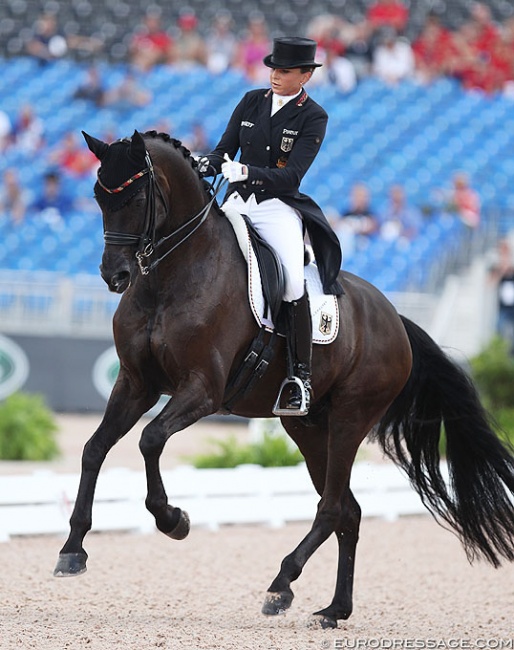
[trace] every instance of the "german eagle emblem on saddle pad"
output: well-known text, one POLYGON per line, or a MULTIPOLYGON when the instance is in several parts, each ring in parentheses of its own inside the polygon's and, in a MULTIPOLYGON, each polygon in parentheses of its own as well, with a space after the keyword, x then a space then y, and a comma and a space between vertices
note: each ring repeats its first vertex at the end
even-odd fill
MULTIPOLYGON (((337 336, 339 328, 339 308, 336 296, 324 294, 317 266, 311 263, 305 267, 305 276, 309 296, 313 328, 313 343, 320 344, 328 344, 334 341, 337 336)), ((224 205, 221 208, 234 229, 239 246, 248 265, 248 290, 249 304, 257 323, 270 331, 274 330, 274 324, 265 314, 265 307, 266 303, 263 293, 260 272, 256 254, 253 249, 247 226, 241 214, 231 206, 224 205)))

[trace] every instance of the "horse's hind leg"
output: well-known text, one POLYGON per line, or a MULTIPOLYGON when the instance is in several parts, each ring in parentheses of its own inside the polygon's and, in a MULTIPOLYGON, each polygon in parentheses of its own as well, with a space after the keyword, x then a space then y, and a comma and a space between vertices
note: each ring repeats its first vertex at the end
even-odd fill
POLYGON ((303 427, 295 421, 294 423, 284 422, 284 426, 298 445, 304 456, 316 490, 322 495, 311 530, 293 552, 283 559, 280 571, 268 589, 268 593, 262 610, 264 614, 273 615, 283 612, 291 605, 293 594, 290 584, 299 577, 307 561, 319 547, 335 531, 337 535, 339 546, 339 562, 336 592, 333 602, 327 609, 317 613, 319 624, 323 627, 337 627, 337 618, 347 618, 351 614, 355 549, 357 543, 360 518, 360 510, 349 489, 349 484, 351 469, 357 450, 363 436, 357 435, 328 435, 328 426, 319 428, 303 427))
MULTIPOLYGON (((307 560, 315 551, 329 536, 332 530, 320 525, 316 518, 311 530, 297 548, 282 560, 280 571, 269 587, 262 610, 265 615, 275 615, 283 612, 290 607, 294 596, 290 584, 299 577, 307 560)), ((328 430, 328 420, 323 416, 316 425, 306 426, 300 418, 283 418, 281 423, 298 446, 306 461, 307 467, 317 493, 322 495, 325 483, 327 464, 328 430)))
POLYGON ((335 532, 338 543, 338 566, 335 593, 331 604, 326 608, 315 613, 321 626, 325 628, 337 627, 337 619, 348 619, 353 609, 353 588, 356 550, 358 540, 361 515, 361 510, 349 487, 344 493, 342 499, 342 511, 339 524, 335 532))
POLYGON ((108 452, 136 423, 144 413, 156 403, 157 396, 153 398, 140 396, 131 399, 127 382, 123 381, 121 372, 108 403, 101 423, 96 431, 85 445, 82 456, 82 470, 76 502, 70 520, 70 535, 60 552, 54 575, 58 577, 78 575, 86 571, 87 554, 83 548, 83 539, 92 526, 92 510, 97 478, 103 462, 108 452))

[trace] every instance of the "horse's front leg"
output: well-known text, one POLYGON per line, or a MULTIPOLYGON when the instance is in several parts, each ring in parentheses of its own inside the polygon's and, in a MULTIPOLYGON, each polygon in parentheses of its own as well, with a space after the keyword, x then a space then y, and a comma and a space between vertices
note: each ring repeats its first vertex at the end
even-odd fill
POLYGON ((158 396, 143 394, 140 386, 136 389, 121 371, 108 402, 104 416, 98 428, 83 449, 81 476, 76 501, 70 520, 70 535, 60 552, 54 575, 58 577, 78 575, 86 571, 87 554, 83 547, 83 539, 92 526, 92 509, 98 474, 108 452, 137 422, 144 413, 156 403, 158 396))
MULTIPOLYGON (((177 432, 186 428, 200 419, 216 411, 218 407, 218 403, 212 394, 212 390, 207 388, 208 384, 199 374, 192 372, 180 384, 172 397, 158 416, 147 425, 143 431, 140 442, 140 450, 144 456, 147 480, 147 490, 146 507, 155 519, 157 528, 165 534, 174 539, 183 539, 188 535, 190 526, 187 513, 176 507, 169 506, 167 496, 161 475, 159 460, 165 445, 170 436, 177 432)), ((217 398, 221 399, 221 391, 217 398)))

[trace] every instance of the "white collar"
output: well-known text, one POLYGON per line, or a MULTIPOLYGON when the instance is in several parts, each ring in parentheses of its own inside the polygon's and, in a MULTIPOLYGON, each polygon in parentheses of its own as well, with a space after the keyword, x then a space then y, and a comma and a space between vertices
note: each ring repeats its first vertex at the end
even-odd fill
POLYGON ((281 96, 274 93, 272 95, 272 100, 271 117, 279 110, 292 100, 298 97, 302 93, 303 88, 301 88, 297 94, 288 96, 281 96))

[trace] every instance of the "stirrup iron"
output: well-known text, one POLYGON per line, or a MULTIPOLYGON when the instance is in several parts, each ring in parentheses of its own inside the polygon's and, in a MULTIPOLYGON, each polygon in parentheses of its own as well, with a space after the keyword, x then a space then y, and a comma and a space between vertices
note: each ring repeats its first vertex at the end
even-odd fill
POLYGON ((277 399, 271 413, 277 416, 304 416, 308 414, 307 399, 307 391, 302 380, 295 376, 284 379, 280 387, 277 399), (284 389, 291 384, 298 386, 301 393, 301 404, 298 409, 286 408, 281 408, 280 405, 284 389))

